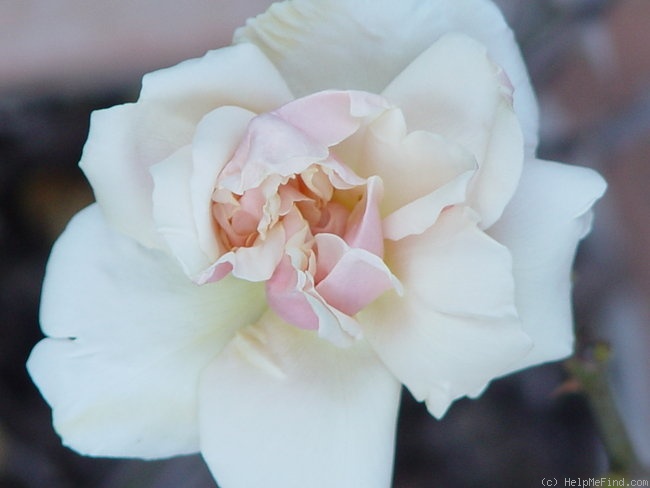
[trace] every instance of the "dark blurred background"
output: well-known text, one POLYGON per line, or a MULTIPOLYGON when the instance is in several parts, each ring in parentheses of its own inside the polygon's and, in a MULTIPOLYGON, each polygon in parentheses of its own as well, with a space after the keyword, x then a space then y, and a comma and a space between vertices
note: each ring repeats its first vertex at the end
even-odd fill
MULTIPOLYGON (((152 1, 11 0, 0 3, 0 370, 0 488, 215 488, 199 456, 152 462, 84 458, 62 447, 51 427, 50 412, 25 372, 24 364, 31 348, 40 338, 38 311, 40 287, 50 246, 72 214, 92 201, 92 194, 76 165, 87 134, 90 111, 136 99, 141 75, 228 43, 232 32, 247 16, 264 10, 269 0, 222 0, 152 1)), ((595 229, 581 247, 576 266, 575 304, 580 350, 588 352, 595 341, 607 341, 613 353, 608 373, 620 412, 639 458, 650 468, 650 274, 650 0, 500 0, 501 4, 521 44, 541 104, 541 157, 594 167, 603 173, 611 184, 605 200, 598 204, 595 229)), ((608 470, 607 457, 589 402, 561 363, 538 367, 495 382, 479 400, 459 400, 442 421, 435 421, 405 391, 398 432, 395 488, 535 487, 545 478, 597 478, 608 470)))

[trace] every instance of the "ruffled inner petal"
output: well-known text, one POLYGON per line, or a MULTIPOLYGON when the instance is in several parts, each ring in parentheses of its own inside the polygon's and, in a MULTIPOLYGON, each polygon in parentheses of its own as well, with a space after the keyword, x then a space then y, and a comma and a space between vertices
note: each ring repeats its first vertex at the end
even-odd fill
POLYGON ((288 256, 285 256, 269 281, 266 282, 266 290, 267 298, 270 308, 276 312, 282 319, 301 328, 309 330, 317 330, 319 325, 318 317, 314 311, 305 295, 305 287, 308 286, 313 290, 313 283, 307 284, 303 283, 299 283, 299 271, 292 265, 288 256))
POLYGON ((346 243, 351 247, 363 249, 372 253, 379 257, 383 257, 383 244, 384 238, 379 205, 383 195, 383 185, 381 180, 377 177, 372 177, 368 179, 365 193, 360 201, 355 207, 347 220, 346 230, 343 236, 346 243))
POLYGON ((401 291, 401 286, 384 263, 378 256, 360 248, 351 248, 338 236, 327 234, 318 234, 316 238, 317 253, 319 257, 318 264, 316 290, 328 304, 350 316, 354 315, 389 289, 395 288, 401 291))

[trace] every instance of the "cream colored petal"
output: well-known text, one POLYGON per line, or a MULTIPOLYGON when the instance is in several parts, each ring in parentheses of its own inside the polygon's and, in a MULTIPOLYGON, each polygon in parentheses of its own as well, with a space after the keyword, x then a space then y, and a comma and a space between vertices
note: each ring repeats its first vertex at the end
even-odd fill
POLYGON ((276 65, 297 97, 325 89, 358 89, 379 93, 420 54, 444 34, 454 32, 466 34, 487 46, 490 58, 503 67, 514 87, 514 102, 516 111, 524 130, 528 154, 533 154, 537 143, 538 113, 536 102, 520 52, 513 35, 495 4, 488 0, 376 0, 372 2, 356 2, 345 0, 296 0, 274 4, 266 13, 249 21, 235 36, 235 42, 252 42, 259 46, 276 65))
POLYGON ((201 381, 200 417, 201 451, 219 485, 230 488, 268 487, 287 488, 390 488, 394 446, 394 432, 401 386, 362 341, 343 349, 317 337, 316 333, 288 325, 269 312, 256 325, 243 330, 206 370, 201 381))
POLYGON ((261 185, 263 181, 272 175, 290 176, 304 172, 311 164, 318 163, 324 165, 348 183, 360 184, 359 178, 338 162, 330 158, 329 148, 354 134, 366 119, 374 118, 388 107, 386 101, 379 96, 357 91, 323 91, 291 102, 268 114, 263 114, 252 121, 234 156, 225 168, 220 178, 220 185, 238 194, 261 185))
POLYGON ((425 401, 430 412, 437 417, 442 416, 452 401, 461 397, 478 393, 493 379, 526 354, 530 347, 530 340, 521 327, 514 304, 514 289, 510 256, 507 250, 478 229, 475 219, 469 212, 457 209, 444 212, 437 223, 425 233, 386 244, 386 262, 404 287, 403 297, 388 292, 357 315, 366 338, 387 366, 418 400, 425 401))
POLYGON ((211 260, 216 258, 221 250, 215 238, 214 219, 212 213, 212 197, 216 184, 217 177, 225 165, 229 161, 242 137, 247 124, 254 116, 253 112, 235 106, 226 106, 218 109, 205 116, 198 125, 193 141, 193 166, 189 187, 193 213, 197 228, 198 240, 201 249, 209 256, 211 260))
POLYGON ((386 216, 413 201, 426 196, 455 180, 462 174, 477 169, 476 159, 467 149, 441 135, 422 130, 408 132, 402 111, 398 109, 392 109, 380 116, 371 124, 361 141, 352 141, 361 148, 355 170, 364 177, 379 175, 384 182, 384 196, 380 204, 383 215, 386 216))
POLYGON ((510 105, 509 94, 499 77, 498 68, 488 59, 485 47, 470 38, 459 35, 448 35, 440 39, 414 61, 382 93, 403 110, 408 130, 426 130, 439 134, 470 152, 478 163, 479 170, 471 185, 468 202, 481 216, 481 226, 486 229, 497 220, 514 192, 520 176, 524 153, 522 135, 518 120, 510 105))
POLYGON ((571 298, 572 279, 571 272, 577 243, 589 232, 592 216, 591 208, 595 201, 603 195, 606 185, 601 176, 589 169, 543 161, 528 161, 525 166, 519 189, 500 220, 488 233, 510 249, 513 257, 513 271, 516 283, 516 302, 524 328, 534 341, 534 348, 526 357, 511 366, 511 371, 532 365, 563 358, 572 353, 574 340, 571 298))
POLYGON ((216 284, 199 287, 188 280, 173 261, 163 253, 146 249, 132 240, 110 230, 97 206, 93 205, 74 218, 54 248, 47 269, 42 298, 41 317, 43 331, 48 337, 36 346, 29 359, 28 368, 33 379, 52 408, 54 426, 66 445, 86 455, 156 458, 198 451, 197 399, 200 372, 233 336, 238 328, 256 321, 265 307, 263 287, 229 277, 216 284))
POLYGON ((180 149, 163 161, 152 166, 150 170, 154 184, 153 196, 153 215, 157 231, 162 237, 174 256, 179 260, 185 272, 191 279, 198 281, 203 272, 213 264, 225 250, 221 249, 217 236, 212 211, 212 197, 218 174, 233 154, 248 123, 254 114, 238 107, 222 107, 205 116, 199 124, 192 144, 180 149))
POLYGON ((387 216, 383 221, 383 234, 386 239, 398 240, 411 235, 423 233, 435 223, 443 211, 452 205, 461 204, 465 200, 468 184, 475 172, 467 172, 460 175, 450 182, 427 195, 408 204, 387 216))
MULTIPOLYGON (((164 240, 172 254, 179 262, 188 278, 196 280, 197 276, 214 262, 200 247, 197 225, 193 217, 193 209, 189 182, 192 174, 192 146, 185 146, 163 161, 151 167, 151 174, 154 181, 153 200, 153 216, 157 232, 164 240)), ((208 201, 205 206, 210 206, 208 201)))
POLYGON ((186 61, 178 65, 146 75, 143 80, 142 92, 137 102, 95 112, 91 119, 91 127, 80 165, 92 185, 97 201, 102 207, 110 224, 147 246, 161 247, 161 242, 154 229, 151 198, 153 183, 148 169, 153 165, 163 160, 180 148, 191 143, 196 126, 204 115, 223 105, 236 105, 255 112, 272 110, 292 99, 292 95, 277 71, 258 49, 251 45, 242 45, 211 51, 201 58, 186 61))
MULTIPOLYGON (((258 237, 255 243, 250 247, 242 247, 224 254, 215 264, 214 269, 226 262, 232 264, 232 275, 242 279, 254 282, 266 281, 270 278, 284 255, 286 235, 282 226, 274 226, 267 234, 266 239, 263 240, 258 237)), ((209 276, 210 269, 203 275, 205 277, 209 276)))

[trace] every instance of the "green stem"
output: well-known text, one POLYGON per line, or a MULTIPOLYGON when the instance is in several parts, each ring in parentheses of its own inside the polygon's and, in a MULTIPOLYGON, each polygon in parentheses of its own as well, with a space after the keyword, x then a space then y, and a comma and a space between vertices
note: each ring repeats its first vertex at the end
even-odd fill
POLYGON ((567 361, 567 367, 574 377, 579 380, 592 408, 610 464, 610 476, 630 476, 639 471, 640 465, 623 422, 619 413, 607 375, 607 368, 610 357, 610 351, 609 346, 603 343, 597 343, 586 357, 575 357, 567 361))

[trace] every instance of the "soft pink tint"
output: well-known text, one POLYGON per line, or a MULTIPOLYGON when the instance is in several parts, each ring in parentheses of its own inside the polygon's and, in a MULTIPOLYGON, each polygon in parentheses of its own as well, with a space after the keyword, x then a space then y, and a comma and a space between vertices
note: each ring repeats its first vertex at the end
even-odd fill
POLYGON ((379 177, 362 178, 337 157, 331 148, 352 136, 362 127, 390 107, 382 97, 362 92, 325 91, 293 101, 272 112, 259 115, 251 120, 233 156, 220 173, 212 197, 212 208, 217 236, 225 252, 211 268, 207 281, 216 281, 230 272, 237 277, 253 281, 265 281, 269 306, 283 319, 303 329, 319 329, 325 320, 334 320, 342 330, 355 328, 351 317, 386 291, 400 286, 382 260, 384 235, 379 207, 383 194, 383 183, 379 177))

